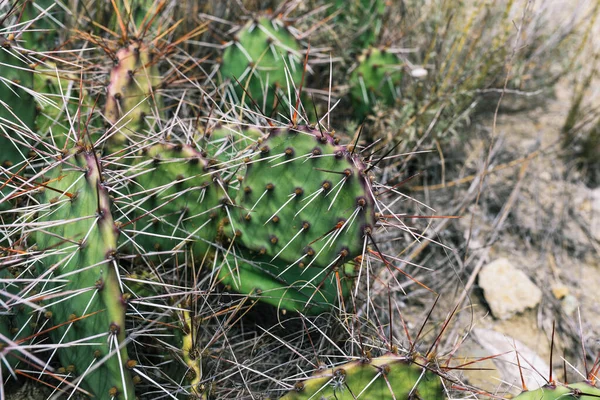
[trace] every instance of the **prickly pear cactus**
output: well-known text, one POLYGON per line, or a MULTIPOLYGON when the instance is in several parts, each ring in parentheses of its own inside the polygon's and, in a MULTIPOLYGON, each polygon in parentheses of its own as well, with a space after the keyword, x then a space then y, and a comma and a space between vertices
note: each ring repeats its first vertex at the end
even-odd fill
POLYGON ((398 88, 403 76, 402 68, 402 63, 395 54, 391 53, 386 48, 368 48, 358 58, 358 64, 350 76, 350 94, 356 114, 355 115, 359 119, 363 119, 370 111, 377 101, 392 107, 400 94, 398 88))
MULTIPOLYGON (((256 103, 262 112, 268 116, 272 114, 276 100, 275 93, 278 88, 283 88, 279 98, 287 98, 288 88, 292 94, 292 101, 295 100, 294 87, 298 88, 302 75, 302 68, 300 52, 300 45, 295 38, 287 29, 284 22, 275 18, 261 17, 256 20, 249 21, 237 34, 232 42, 224 52, 219 72, 223 82, 227 81, 230 95, 235 94, 238 99, 245 99, 244 103, 251 106, 256 103), (253 102, 248 99, 248 95, 252 96, 253 102)), ((229 98, 235 104, 239 104, 239 100, 229 98)))
POLYGON ((118 262, 115 256, 118 232, 113 222, 109 197, 103 181, 99 160, 91 149, 83 146, 78 146, 58 160, 46 176, 44 189, 39 198, 40 203, 39 218, 36 223, 35 238, 40 255, 37 270, 47 293, 58 291, 59 296, 51 296, 44 304, 53 327, 50 333, 53 342, 59 346, 55 350, 65 371, 82 379, 81 385, 98 398, 134 399, 133 383, 128 366, 131 365, 125 345, 125 318, 126 304, 118 272, 118 262))
POLYGON ((161 97, 156 91, 160 83, 160 76, 157 65, 153 62, 151 49, 147 44, 141 41, 132 41, 128 46, 120 49, 116 52, 117 63, 110 73, 110 82, 107 89, 107 97, 105 107, 105 116, 111 125, 108 142, 110 150, 117 150, 121 148, 128 142, 141 142, 145 137, 146 121, 159 118, 162 112, 161 97))
POLYGON ((313 376, 306 380, 297 384, 294 390, 283 396, 280 400, 335 399, 340 400, 369 399, 387 400, 404 399, 416 399, 441 400, 445 398, 441 383, 440 378, 422 367, 410 362, 404 357, 390 353, 383 356, 364 361, 362 360, 354 361, 338 367, 318 372, 313 376))
POLYGON ((121 221, 124 234, 122 240, 128 251, 145 256, 171 257, 175 255, 181 261, 190 253, 197 259, 203 259, 207 252, 214 250, 213 245, 217 235, 219 220, 227 215, 226 208, 230 202, 224 183, 220 181, 219 175, 211 170, 208 159, 204 158, 199 152, 187 145, 161 144, 151 147, 140 154, 131 172, 136 175, 135 182, 131 188, 133 201, 131 205, 132 212, 128 217, 128 221, 121 221))
POLYGON ((239 247, 235 251, 235 255, 229 254, 219 268, 219 278, 228 290, 232 289, 239 293, 246 294, 252 299, 273 305, 283 312, 290 311, 300 311, 306 314, 313 315, 332 310, 332 304, 341 303, 351 288, 352 281, 349 277, 354 273, 354 267, 350 262, 331 270, 335 272, 327 272, 316 281, 314 274, 303 275, 303 269, 262 254, 239 247))
POLYGON ((247 248, 304 268, 316 267, 320 269, 342 264, 363 253, 365 245, 365 232, 372 230, 375 224, 375 202, 367 169, 358 156, 352 153, 344 146, 339 145, 336 139, 328 133, 307 127, 273 130, 268 138, 256 149, 256 155, 247 162, 247 170, 236 198, 238 217, 232 225, 240 243, 247 248))
POLYGON ((536 390, 523 392, 513 400, 592 400, 600 398, 600 389, 591 383, 587 382, 579 382, 579 383, 556 385, 554 384, 550 384, 536 390))
MULTIPOLYGON (((353 269, 347 264, 364 252, 370 234, 375 225, 375 201, 367 168, 355 154, 338 144, 338 140, 328 133, 307 127, 274 130, 256 148, 255 154, 246 161, 247 169, 235 200, 237 211, 235 218, 229 221, 228 230, 231 239, 241 248, 242 257, 236 268, 221 268, 221 274, 234 288, 253 289, 277 291, 282 288, 289 288, 290 301, 297 305, 291 308, 298 311, 298 297, 331 302, 348 291, 347 274, 353 269), (258 266, 250 267, 254 261, 258 266)), ((283 300, 274 295, 265 297, 280 305, 283 300)), ((302 309, 308 305, 306 300, 301 303, 302 309)))
POLYGON ((262 131, 256 128, 250 127, 242 129, 236 126, 231 126, 225 125, 216 127, 204 133, 199 142, 207 157, 218 161, 219 169, 225 166, 230 166, 241 165, 243 158, 239 158, 259 141, 265 135, 262 131))

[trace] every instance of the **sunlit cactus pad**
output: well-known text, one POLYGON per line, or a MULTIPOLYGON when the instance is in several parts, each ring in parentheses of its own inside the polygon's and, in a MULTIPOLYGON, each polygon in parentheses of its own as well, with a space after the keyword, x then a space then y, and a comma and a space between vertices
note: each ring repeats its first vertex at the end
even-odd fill
POLYGON ((35 237, 40 254, 37 268, 41 285, 46 279, 43 289, 49 294, 56 290, 59 296, 48 296, 45 306, 48 312, 45 316, 54 328, 49 331, 65 373, 83 378, 82 386, 100 398, 123 398, 123 394, 133 399, 133 387, 130 373, 126 366, 129 360, 126 348, 118 349, 125 339, 125 313, 126 303, 122 295, 118 274, 118 265, 115 256, 118 232, 113 222, 109 197, 104 184, 97 156, 89 149, 78 147, 59 159, 46 176, 45 188, 40 196, 40 207, 35 237))
POLYGON ((387 400, 401 400, 414 399, 441 400, 445 398, 440 379, 438 376, 418 365, 410 362, 404 357, 390 353, 383 356, 367 360, 357 360, 344 365, 318 372, 308 379, 297 383, 294 389, 279 400, 337 399, 342 400, 368 399, 387 400))

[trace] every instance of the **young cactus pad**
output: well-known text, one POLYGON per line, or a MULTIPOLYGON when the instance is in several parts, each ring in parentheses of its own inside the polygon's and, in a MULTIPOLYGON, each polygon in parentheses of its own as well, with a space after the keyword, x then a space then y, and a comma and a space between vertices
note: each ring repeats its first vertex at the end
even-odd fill
POLYGON ((110 76, 110 82, 107 89, 107 96, 105 108, 105 116, 112 126, 112 130, 110 134, 109 143, 114 146, 121 146, 125 144, 128 138, 134 142, 139 142, 144 128, 144 122, 147 116, 159 116, 161 100, 155 91, 160 83, 160 77, 157 65, 153 62, 150 47, 141 41, 133 41, 130 45, 117 51, 116 56, 118 64, 112 70, 110 76))
POLYGON ((444 399, 440 378, 422 367, 408 361, 403 357, 390 353, 383 356, 365 361, 363 360, 354 361, 338 367, 318 372, 308 379, 295 385, 295 389, 284 396, 280 400, 335 399, 340 400, 372 399, 383 400, 406 400, 413 399, 440 400, 444 399))
POLYGON ((246 98, 245 104, 251 104, 248 98, 247 92, 266 115, 271 115, 275 98, 274 92, 278 88, 291 89, 293 94, 293 87, 298 86, 302 77, 301 58, 299 52, 300 46, 293 35, 286 28, 282 20, 261 17, 257 20, 249 21, 237 34, 232 44, 226 48, 222 58, 220 73, 222 79, 234 87, 237 96, 246 98), (235 81, 236 79, 245 91, 235 81))
POLYGON ((125 316, 126 302, 123 297, 115 259, 118 231, 114 224, 110 209, 110 202, 96 155, 87 148, 79 147, 62 157, 46 176, 45 188, 40 196, 40 208, 35 237, 38 248, 41 253, 37 268, 40 279, 45 278, 44 290, 52 292, 59 289, 60 296, 52 296, 46 303, 47 315, 55 327, 49 332, 53 342, 63 346, 55 348, 65 372, 83 378, 81 386, 99 398, 134 399, 134 392, 130 372, 127 367, 130 362, 126 348, 122 346, 125 340, 125 316))
POLYGON ((377 101, 389 106, 393 106, 398 96, 397 88, 401 81, 403 75, 401 62, 396 55, 385 49, 369 48, 364 51, 358 58, 358 65, 353 71, 350 77, 350 93, 357 118, 362 119, 368 114, 377 101))
POLYGON ((579 382, 579 383, 559 385, 547 385, 536 390, 528 391, 524 392, 517 396, 514 400, 595 400, 600 398, 600 388, 597 387, 587 382, 579 382))

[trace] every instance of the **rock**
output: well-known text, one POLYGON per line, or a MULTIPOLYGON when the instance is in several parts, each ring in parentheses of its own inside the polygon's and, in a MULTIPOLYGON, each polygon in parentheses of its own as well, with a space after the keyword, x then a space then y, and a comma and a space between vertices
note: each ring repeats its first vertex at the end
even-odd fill
POLYGON ((521 381, 521 373, 527 387, 532 389, 540 387, 546 383, 545 379, 549 369, 549 364, 533 350, 521 342, 507 335, 488 329, 478 329, 473 330, 471 335, 482 350, 478 353, 471 355, 471 357, 483 357, 493 355, 497 356, 486 361, 491 360, 494 367, 489 370, 474 371, 478 368, 489 368, 489 363, 475 363, 468 366, 473 368, 474 372, 465 373, 470 382, 478 387, 493 393, 505 394, 505 392, 516 394, 522 392, 521 381), (516 351, 519 353, 519 361, 517 361, 516 351), (517 367, 520 362, 521 368, 517 367))
POLYGON ((483 289, 485 298, 494 317, 501 319, 507 319, 515 314, 536 306, 541 300, 542 295, 541 291, 529 278, 524 272, 516 268, 506 259, 500 258, 482 268, 479 274, 479 286, 483 289))

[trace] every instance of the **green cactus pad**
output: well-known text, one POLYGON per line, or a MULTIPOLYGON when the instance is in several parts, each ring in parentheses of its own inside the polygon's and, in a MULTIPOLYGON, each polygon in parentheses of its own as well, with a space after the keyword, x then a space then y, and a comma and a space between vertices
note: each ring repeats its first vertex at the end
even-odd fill
POLYGON ((267 115, 271 115, 276 98, 274 88, 283 88, 286 94, 289 87, 292 93, 292 98, 295 98, 293 87, 297 88, 302 77, 302 66, 300 52, 300 46, 293 35, 287 30, 283 21, 262 17, 257 20, 249 21, 237 34, 232 44, 227 47, 223 55, 220 70, 221 81, 228 81, 239 98, 245 97, 247 104, 251 104, 246 93, 237 83, 235 79, 243 86, 262 111, 267 115))
POLYGON ((336 399, 341 400, 369 399, 386 400, 424 399, 431 400, 440 400, 445 398, 441 383, 440 378, 427 370, 413 363, 409 362, 403 357, 390 353, 383 356, 365 361, 354 361, 338 367, 317 372, 314 376, 302 382, 298 382, 294 390, 283 396, 280 400, 336 399))
POLYGON ((352 263, 346 264, 332 273, 324 273, 312 282, 307 282, 320 272, 316 268, 310 273, 303 275, 303 270, 297 266, 290 266, 277 260, 271 262, 271 257, 248 251, 242 248, 237 248, 235 257, 231 254, 226 257, 226 261, 221 264, 219 271, 219 279, 229 290, 248 295, 252 298, 274 306, 282 311, 294 311, 314 315, 330 310, 337 301, 339 296, 345 297, 351 288, 352 281, 348 277, 354 273, 352 263))
POLYGON ((116 56, 118 63, 112 70, 110 76, 110 82, 107 89, 107 96, 105 108, 105 116, 108 121, 112 125, 108 142, 112 150, 117 150, 129 141, 138 142, 145 137, 144 130, 146 117, 155 116, 160 117, 161 107, 161 97, 155 92, 160 83, 160 76, 157 65, 153 62, 150 48, 143 42, 134 41, 128 46, 117 51, 116 56))
POLYGON ((161 253, 163 257, 170 257, 176 253, 181 261, 188 250, 198 259, 203 259, 206 253, 212 250, 220 218, 227 215, 224 206, 229 203, 224 184, 219 180, 219 176, 210 170, 209 161, 193 148, 186 145, 160 144, 151 147, 139 156, 131 172, 136 175, 132 190, 140 190, 132 194, 132 214, 127 216, 131 222, 121 221, 126 224, 122 238, 128 251, 144 256, 161 253))
MULTIPOLYGON (((36 99, 38 111, 35 120, 36 129, 39 135, 54 148, 63 149, 73 146, 84 132, 82 130, 90 125, 89 115, 93 107, 87 92, 79 94, 79 80, 75 75, 61 73, 55 64, 47 62, 45 66, 38 66, 34 75, 33 89, 42 96, 36 99)), ((92 137, 86 138, 93 141, 97 139, 97 134, 92 137)))
POLYGON ((338 266, 362 254, 366 243, 366 232, 370 232, 375 225, 374 200, 370 180, 359 157, 350 153, 347 148, 336 144, 337 139, 328 134, 306 127, 272 131, 270 135, 257 149, 257 154, 248 161, 247 170, 236 199, 237 217, 231 224, 237 243, 252 251, 268 255, 282 263, 296 264, 296 268, 307 268, 304 275, 307 280, 333 265, 338 266), (310 272, 313 268, 319 272, 310 272))
POLYGON ((369 48, 362 53, 358 58, 358 65, 351 74, 350 79, 350 94, 357 117, 361 119, 368 114, 377 101, 386 105, 391 106, 395 104, 397 94, 397 88, 401 81, 403 76, 402 65, 397 56, 384 49, 373 48, 369 48))
POLYGON ((0 211, 7 210, 13 207, 9 198, 14 192, 19 182, 13 179, 13 174, 18 173, 28 156, 27 138, 34 126, 35 116, 35 104, 29 91, 33 82, 33 72, 23 61, 17 50, 12 48, 14 42, 0 36, 0 67, 2 71, 0 85, 0 211))
POLYGON ((224 165, 239 165, 243 162, 241 158, 245 152, 257 143, 263 137, 263 132, 256 128, 251 127, 242 129, 236 126, 231 126, 225 125, 213 129, 205 133, 202 137, 200 144, 207 157, 218 161, 220 169, 224 165))
POLYGON ((37 267, 39 276, 57 278, 62 277, 67 283, 53 281, 46 284, 44 290, 60 289, 61 295, 46 302, 45 307, 51 314, 50 320, 55 326, 50 335, 54 343, 64 345, 56 350, 63 366, 68 373, 83 378, 82 386, 93 393, 97 398, 134 399, 134 392, 130 373, 126 366, 129 360, 127 350, 124 346, 117 350, 125 341, 125 314, 126 302, 122 295, 121 285, 117 272, 118 265, 114 255, 116 250, 118 231, 114 225, 110 209, 110 200, 103 182, 98 160, 95 154, 85 148, 77 148, 59 160, 46 177, 46 187, 39 199, 42 206, 37 224, 35 238, 41 255, 37 267), (75 341, 79 345, 67 345, 75 341))
POLYGON ((536 390, 528 391, 524 392, 517 396, 514 400, 595 400, 600 398, 600 388, 586 382, 578 382, 580 383, 556 385, 547 385, 536 390))

